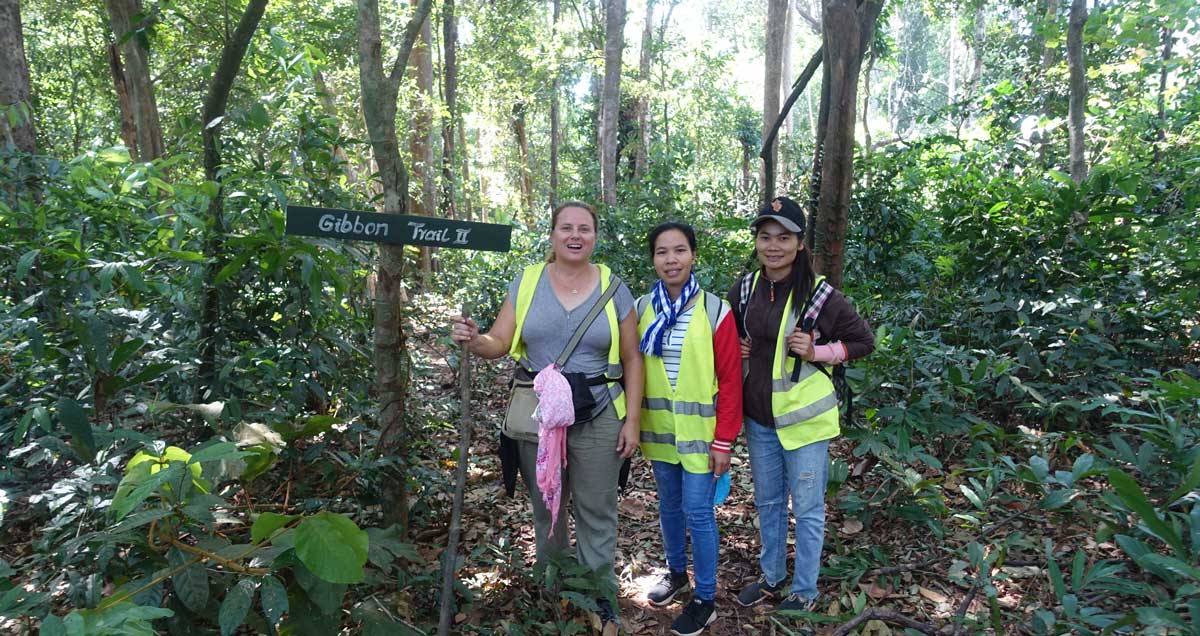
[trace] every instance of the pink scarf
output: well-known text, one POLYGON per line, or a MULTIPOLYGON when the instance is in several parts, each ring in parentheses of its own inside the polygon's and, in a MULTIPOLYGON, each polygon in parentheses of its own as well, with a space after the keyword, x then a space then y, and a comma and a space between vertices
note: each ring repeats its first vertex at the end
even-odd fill
POLYGON ((534 377, 533 387, 538 396, 539 402, 533 416, 539 427, 539 442, 536 463, 536 480, 544 502, 551 514, 550 533, 554 530, 562 494, 562 473, 567 463, 566 445, 567 441, 567 428, 574 423, 574 407, 569 383, 556 366, 552 364, 541 371, 534 377))

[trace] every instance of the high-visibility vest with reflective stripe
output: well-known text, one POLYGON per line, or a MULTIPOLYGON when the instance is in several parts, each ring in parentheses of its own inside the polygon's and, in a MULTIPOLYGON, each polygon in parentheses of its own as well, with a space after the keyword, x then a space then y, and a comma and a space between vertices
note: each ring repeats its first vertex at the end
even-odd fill
MULTIPOLYGON (((665 365, 659 356, 645 355, 645 390, 640 421, 641 428, 640 439, 642 452, 648 459, 682 465, 689 473, 709 473, 709 451, 716 425, 716 398, 718 389, 713 348, 713 335, 725 301, 713 294, 702 292, 703 302, 696 302, 692 317, 684 336, 678 375, 674 390, 668 378, 665 365)), ((640 315, 639 332, 644 333, 654 321, 655 313, 648 295, 638 299, 637 308, 640 315)))
MULTIPOLYGON (((799 321, 799 312, 792 312, 792 297, 789 293, 778 333, 772 373, 772 411, 777 435, 785 450, 793 450, 812 443, 834 438, 840 434, 838 404, 834 386, 830 378, 813 364, 788 355, 787 336, 793 332, 799 321), (793 368, 799 363, 803 365, 797 382, 791 382, 793 368)), ((824 277, 819 275, 814 282, 814 290, 824 277)), ((761 272, 755 274, 754 286, 761 276, 761 272)))
MULTIPOLYGON (((524 268, 517 295, 515 308, 516 320, 514 334, 509 353, 520 365, 531 371, 536 371, 527 359, 525 345, 521 337, 523 327, 538 282, 545 267, 545 263, 537 263, 524 268)), ((618 418, 624 420, 626 408, 622 385, 616 380, 622 378, 623 370, 620 358, 620 339, 619 322, 616 314, 615 301, 610 299, 604 309, 604 314, 608 322, 610 334, 610 343, 608 355, 606 376, 615 380, 605 384, 618 418)), ((603 295, 609 285, 610 269, 604 265, 598 265, 600 273, 600 294, 603 295)))

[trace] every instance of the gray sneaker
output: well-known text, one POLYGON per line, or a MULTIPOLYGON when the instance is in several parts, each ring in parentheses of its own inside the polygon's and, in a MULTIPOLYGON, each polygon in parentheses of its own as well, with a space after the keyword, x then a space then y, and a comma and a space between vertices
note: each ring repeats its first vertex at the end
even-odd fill
POLYGON ((816 603, 816 599, 807 599, 793 592, 780 602, 777 609, 782 612, 811 612, 815 609, 816 603))
POLYGON ((780 592, 784 587, 785 581, 781 581, 774 585, 769 584, 764 574, 758 580, 744 588, 737 594, 736 600, 741 606, 749 607, 768 599, 778 598, 780 592))
POLYGON ((690 589, 690 581, 686 572, 680 573, 667 572, 647 593, 647 599, 652 605, 661 607, 671 603, 679 593, 684 592, 690 589))

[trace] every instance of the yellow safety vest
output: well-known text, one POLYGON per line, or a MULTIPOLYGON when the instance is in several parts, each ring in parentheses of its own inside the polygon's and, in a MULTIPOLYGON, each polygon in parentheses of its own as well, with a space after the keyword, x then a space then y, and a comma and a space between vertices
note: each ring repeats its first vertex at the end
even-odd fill
MULTIPOLYGON (((509 353, 520 365, 530 370, 534 370, 526 357, 525 345, 521 337, 523 326, 538 282, 546 263, 538 263, 524 268, 517 295, 515 308, 516 322, 514 334, 509 353)), ((623 369, 620 357, 620 339, 619 322, 616 314, 615 301, 610 299, 604 309, 610 332, 610 341, 606 377, 614 380, 607 383, 607 390, 614 406, 618 419, 624 419, 626 410, 623 388, 618 380, 622 377, 623 369)), ((610 269, 604 265, 598 265, 600 272, 600 294, 604 293, 608 287, 610 276, 610 269)))
MULTIPOLYGON (((789 293, 777 338, 776 349, 773 360, 772 383, 772 412, 774 416, 776 433, 784 449, 793 450, 812 443, 834 438, 840 435, 838 403, 834 386, 830 378, 813 364, 788 355, 787 336, 793 332, 800 319, 799 315, 791 311, 792 297, 789 293), (797 362, 803 365, 797 382, 791 382, 792 372, 797 362)), ((751 294, 761 276, 761 272, 756 272, 751 294)), ((814 289, 825 278, 819 275, 814 282, 814 289)))
MULTIPOLYGON (((684 337, 679 370, 674 390, 671 385, 662 358, 650 355, 645 356, 645 392, 641 412, 640 445, 643 455, 652 460, 682 465, 689 473, 709 473, 709 453, 716 425, 716 398, 718 390, 713 349, 713 335, 725 301, 713 294, 702 292, 703 302, 697 302, 684 337)), ((636 301, 640 316, 639 331, 643 334, 654 321, 655 314, 648 294, 636 301)))

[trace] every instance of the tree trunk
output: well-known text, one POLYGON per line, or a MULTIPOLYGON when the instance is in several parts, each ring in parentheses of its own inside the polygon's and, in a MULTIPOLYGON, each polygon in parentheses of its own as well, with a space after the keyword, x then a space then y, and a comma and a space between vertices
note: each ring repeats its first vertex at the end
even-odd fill
MULTIPOLYGON (((457 182, 466 184, 471 182, 470 169, 470 158, 467 151, 468 146, 466 142, 465 127, 460 120, 456 133, 459 142, 457 145, 460 150, 461 158, 459 163, 461 167, 461 179, 457 182)), ((474 201, 471 193, 463 191, 463 206, 464 214, 463 219, 468 221, 475 220, 483 221, 482 217, 476 220, 474 210, 474 201)))
POLYGON ((164 145, 149 65, 149 52, 145 45, 144 35, 135 32, 144 25, 133 21, 143 11, 141 0, 106 0, 115 41, 119 47, 123 58, 124 85, 128 88, 130 113, 136 132, 136 147, 128 148, 136 161, 150 161, 164 155, 164 145))
MULTIPOLYGON (((789 1, 784 9, 784 34, 781 43, 781 71, 779 87, 781 101, 785 96, 790 94, 793 71, 793 42, 795 35, 796 20, 793 15, 795 11, 789 1)), ((778 155, 778 149, 783 142, 777 145, 777 173, 776 182, 786 186, 790 179, 787 156, 778 155)), ((785 113, 781 110, 783 114, 782 126, 780 134, 782 138, 790 138, 793 131, 791 113, 785 113)))
POLYGON ((776 168, 778 155, 777 146, 769 137, 769 131, 778 117, 780 110, 780 91, 783 45, 786 29, 786 15, 788 8, 788 0, 768 0, 765 30, 765 57, 764 64, 763 139, 771 141, 770 146, 763 145, 768 158, 764 160, 760 174, 760 191, 764 201, 770 201, 775 195, 776 168))
MULTIPOLYGON (((1069 104, 1069 120, 1070 176, 1076 184, 1081 183, 1087 176, 1088 171, 1085 155, 1085 138, 1084 121, 1087 96, 1086 65, 1083 52, 1083 31, 1087 18, 1087 10, 1085 0, 1072 0, 1070 12, 1067 41, 1070 91, 1069 104)), ((1086 222, 1086 217, 1077 212, 1076 222, 1086 222)))
POLYGON ((118 100, 121 128, 121 137, 132 158, 136 161, 138 156, 136 127, 133 116, 133 109, 129 90, 125 78, 118 45, 114 42, 107 47, 107 54, 110 70, 118 100))
POLYGON ((949 31, 947 39, 947 76, 946 80, 947 90, 947 104, 952 104, 956 101, 958 89, 957 82, 958 65, 959 63, 956 44, 955 31, 955 26, 958 17, 953 14, 954 9, 951 7, 951 15, 947 27, 949 31))
POLYGON ((25 54, 19 0, 0 0, 0 133, 0 143, 13 145, 21 151, 32 153, 36 151, 36 143, 32 109, 29 69, 25 54), (18 109, 16 115, 10 115, 9 110, 18 109), (15 121, 15 126, 9 123, 15 121))
POLYGON ((749 143, 741 142, 742 155, 741 168, 742 175, 741 186, 742 190, 748 192, 750 187, 752 177, 751 174, 751 167, 752 147, 749 143))
MULTIPOLYGON (((560 107, 560 95, 561 85, 559 71, 555 63, 552 78, 550 109, 550 166, 549 203, 552 210, 557 207, 559 180, 560 107)), ((554 47, 557 62, 558 25, 560 17, 560 0, 552 0, 552 8, 551 41, 554 47)))
MULTIPOLYGON (((1048 120, 1054 117, 1054 93, 1050 90, 1049 76, 1056 61, 1055 48, 1045 45, 1045 35, 1039 35, 1038 42, 1041 47, 1041 66, 1040 71, 1043 84, 1041 99, 1042 103, 1042 116, 1048 120)), ((1042 23, 1042 34, 1053 28, 1057 29, 1057 21, 1059 5, 1057 0, 1047 0, 1042 23)), ((1039 157, 1044 165, 1051 140, 1051 135, 1047 133, 1039 133, 1039 157)))
MULTIPOLYGON (((414 176, 418 181, 419 189, 415 194, 410 190, 407 194, 409 212, 414 215, 433 216, 436 197, 432 127, 433 75, 431 53, 431 20, 427 19, 422 23, 419 33, 420 42, 412 48, 409 63, 409 74, 416 88, 409 101, 409 152, 413 165, 414 176)), ((419 246, 419 257, 422 287, 427 289, 432 273, 431 247, 419 246)))
POLYGON ((442 165, 442 205, 445 215, 451 218, 457 218, 457 211, 455 199, 456 186, 455 169, 455 128, 462 123, 458 120, 457 99, 457 23, 454 0, 444 0, 443 9, 443 77, 446 114, 442 121, 443 150, 442 165))
POLYGON ((875 56, 873 47, 872 46, 863 75, 863 83, 862 120, 864 132, 864 152, 866 157, 870 157, 872 150, 872 138, 870 128, 869 115, 869 111, 871 92, 871 75, 875 61, 875 56))
POLYGON ((976 8, 974 14, 974 30, 973 41, 971 45, 973 61, 973 66, 968 83, 969 87, 973 90, 978 84, 982 76, 983 64, 983 47, 986 36, 986 14, 984 10, 984 6, 981 2, 976 8))
POLYGON ((639 81, 641 85, 641 90, 637 99, 636 112, 637 125, 639 136, 634 159, 634 179, 640 179, 645 172, 648 161, 648 152, 650 141, 650 73, 654 45, 653 18, 655 0, 647 0, 639 63, 639 81))
POLYGON ((250 0, 231 38, 225 42, 202 109, 202 140, 205 180, 217 184, 216 192, 209 203, 206 225, 205 256, 210 260, 204 280, 204 297, 199 334, 200 358, 197 402, 209 402, 223 395, 216 366, 217 353, 222 345, 221 311, 222 307, 222 285, 214 285, 214 279, 225 265, 224 238, 228 231, 223 214, 223 190, 220 174, 221 163, 220 134, 231 90, 250 43, 265 10, 268 0, 250 0))
POLYGON ((510 123, 517 144, 518 158, 518 184, 521 195, 522 206, 528 227, 532 228, 535 221, 534 214, 533 189, 529 160, 528 139, 526 125, 526 117, 527 107, 525 101, 518 101, 512 105, 510 123))
POLYGON ((620 94, 621 62, 624 43, 623 33, 626 16, 626 0, 607 0, 605 8, 605 41, 604 52, 605 60, 599 133, 602 201, 608 206, 615 206, 617 202, 616 183, 618 118, 620 107, 620 94))
MULTIPOLYGON (((398 88, 421 25, 429 16, 432 0, 420 0, 409 19, 400 43, 396 59, 388 75, 384 74, 378 0, 357 0, 359 70, 364 117, 383 189, 383 213, 405 214, 408 175, 400 157, 395 122, 398 88)), ((406 403, 411 367, 402 320, 402 307, 405 297, 403 287, 403 246, 384 245, 380 248, 376 272, 377 281, 374 302, 374 355, 379 406, 380 436, 375 451, 378 456, 392 457, 402 452, 407 433, 406 403)), ((387 487, 380 494, 385 525, 398 524, 404 534, 408 528, 407 479, 402 462, 396 462, 395 474, 380 482, 387 487)))
POLYGON ((1161 160, 1163 150, 1166 140, 1167 118, 1166 120, 1165 93, 1167 88, 1168 70, 1168 62, 1172 56, 1173 38, 1173 30, 1169 28, 1164 28, 1162 33, 1163 47, 1160 62, 1160 71, 1157 101, 1157 124, 1158 128, 1152 161, 1152 166, 1156 166, 1161 160))
POLYGON ((828 107, 821 110, 828 114, 824 140, 817 214, 813 224, 814 257, 817 270, 826 276, 834 287, 841 289, 844 265, 844 246, 853 180, 853 150, 858 78, 865 49, 873 37, 882 2, 866 1, 858 11, 851 0, 834 0, 824 6, 824 49, 826 53, 826 70, 829 78, 828 107))

